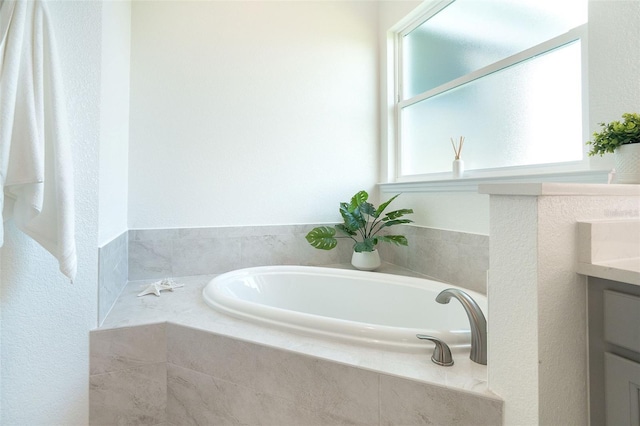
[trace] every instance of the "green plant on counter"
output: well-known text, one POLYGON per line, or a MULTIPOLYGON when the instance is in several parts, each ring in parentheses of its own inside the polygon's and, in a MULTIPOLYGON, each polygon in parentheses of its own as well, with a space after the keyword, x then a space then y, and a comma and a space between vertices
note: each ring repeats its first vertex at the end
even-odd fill
POLYGON ((373 252, 377 244, 381 242, 386 242, 407 247, 408 243, 406 237, 399 235, 380 235, 380 230, 396 225, 414 222, 409 219, 401 219, 404 215, 413 213, 413 209, 400 209, 383 214, 385 210, 400 194, 396 195, 376 208, 368 201, 368 194, 363 189, 352 197, 350 203, 341 202, 339 210, 344 223, 333 226, 321 226, 313 229, 306 235, 306 239, 315 249, 330 250, 337 246, 338 238, 349 238, 354 241, 353 249, 357 252, 373 252), (336 236, 337 232, 344 235, 336 236))
POLYGON ((593 140, 586 143, 592 147, 588 155, 593 156, 597 154, 601 156, 606 153, 613 153, 619 146, 627 144, 640 143, 640 114, 636 113, 626 113, 622 115, 623 121, 613 121, 607 124, 603 123, 598 123, 603 129, 599 132, 593 133, 593 140))

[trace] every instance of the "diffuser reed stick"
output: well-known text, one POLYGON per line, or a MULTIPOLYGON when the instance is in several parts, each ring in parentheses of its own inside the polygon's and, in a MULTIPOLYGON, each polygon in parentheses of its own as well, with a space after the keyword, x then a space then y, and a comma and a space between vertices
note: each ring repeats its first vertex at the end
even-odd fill
POLYGON ((454 138, 450 138, 451 142, 454 152, 455 156, 455 160, 459 160, 460 159, 462 150, 464 143, 465 138, 461 135, 459 141, 457 145, 456 144, 453 139, 454 138))

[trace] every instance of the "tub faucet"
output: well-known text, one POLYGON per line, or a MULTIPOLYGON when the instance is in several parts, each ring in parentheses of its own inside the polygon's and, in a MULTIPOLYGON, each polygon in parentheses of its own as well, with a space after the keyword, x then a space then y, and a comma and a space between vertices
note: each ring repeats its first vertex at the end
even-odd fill
POLYGON ((480 308, 473 298, 466 293, 458 289, 452 288, 441 291, 436 298, 437 303, 447 304, 452 297, 458 299, 464 308, 470 322, 471 336, 471 344, 470 359, 475 362, 483 365, 487 365, 487 325, 485 317, 480 308))

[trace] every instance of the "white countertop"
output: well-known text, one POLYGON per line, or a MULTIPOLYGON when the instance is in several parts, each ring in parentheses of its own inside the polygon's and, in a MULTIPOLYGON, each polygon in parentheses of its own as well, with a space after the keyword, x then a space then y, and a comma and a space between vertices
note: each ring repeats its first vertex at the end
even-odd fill
POLYGON ((630 258, 628 259, 621 259, 598 262, 599 263, 588 263, 578 262, 577 271, 580 274, 636 285, 640 286, 640 258, 630 258))
POLYGON ((640 286, 640 219, 620 219, 618 220, 603 220, 578 222, 578 255, 577 272, 581 274, 640 286))
MULTIPOLYGON (((487 367, 472 362, 469 358, 468 350, 452 351, 455 363, 452 367, 438 366, 431 361, 432 347, 426 345, 424 353, 407 353, 367 346, 358 346, 259 325, 228 316, 212 309, 203 301, 202 290, 214 275, 173 278, 176 283, 184 284, 184 287, 176 289, 172 292, 163 291, 160 297, 153 295, 137 297, 138 293, 154 280, 132 281, 127 285, 102 325, 99 329, 126 327, 165 322, 170 322, 271 347, 275 347, 391 375, 415 380, 499 400, 487 387, 487 367)), ((414 275, 409 271, 390 265, 383 265, 381 272, 414 275)))

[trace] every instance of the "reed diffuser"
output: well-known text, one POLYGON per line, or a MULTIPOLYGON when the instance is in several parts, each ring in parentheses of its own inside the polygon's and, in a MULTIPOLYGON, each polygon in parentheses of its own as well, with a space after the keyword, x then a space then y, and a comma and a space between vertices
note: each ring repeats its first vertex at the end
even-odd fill
POLYGON ((465 138, 461 135, 457 144, 456 143, 453 138, 450 138, 452 146, 454 151, 455 157, 452 167, 453 171, 453 178, 461 178, 464 173, 464 163, 461 158, 461 154, 464 144, 465 138))
POLYGON ((462 154, 462 148, 464 145, 464 136, 460 136, 457 144, 451 137, 451 145, 453 148, 453 153, 456 155, 455 160, 453 160, 453 178, 456 179, 461 178, 464 173, 464 162, 460 157, 462 154))

